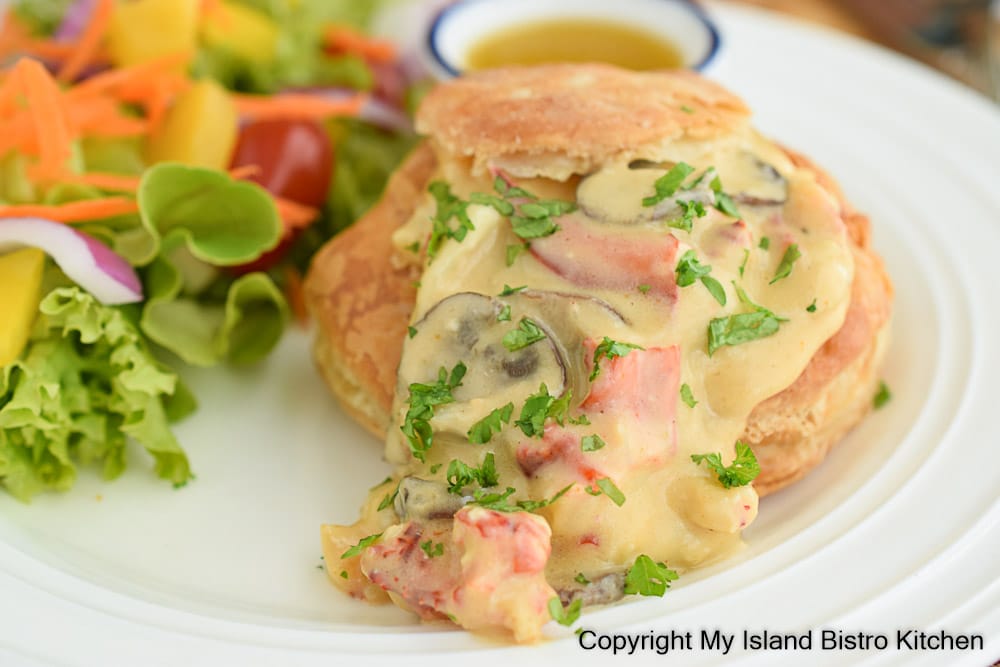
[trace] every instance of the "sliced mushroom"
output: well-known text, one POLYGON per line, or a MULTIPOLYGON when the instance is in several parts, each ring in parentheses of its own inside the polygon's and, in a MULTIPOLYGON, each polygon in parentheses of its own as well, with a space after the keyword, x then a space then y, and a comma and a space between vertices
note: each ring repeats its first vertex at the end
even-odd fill
POLYGON ((751 206, 781 206, 786 202, 788 187, 787 181, 774 166, 762 160, 752 153, 746 152, 741 154, 741 162, 746 171, 747 181, 734 184, 732 198, 736 203, 751 206))
POLYGON ((613 573, 601 577, 584 585, 570 588, 560 589, 558 593, 564 606, 567 606, 579 598, 583 606, 607 604, 620 600, 624 597, 625 573, 613 573))
POLYGON ((431 481, 412 476, 406 476, 400 481, 397 494, 394 503, 394 509, 401 521, 415 520, 421 521, 450 518, 465 504, 465 498, 448 492, 447 486, 439 482, 431 481))
POLYGON ((644 206, 643 200, 655 193, 655 183, 671 165, 642 161, 634 161, 628 165, 616 164, 589 175, 582 179, 577 189, 577 202, 580 208, 588 217, 606 223, 630 225, 677 217, 683 213, 676 200, 698 201, 706 206, 715 200, 709 186, 711 178, 702 178, 696 187, 682 191, 653 206, 644 206))
POLYGON ((532 319, 546 337, 519 350, 509 351, 503 344, 504 335, 517 328, 524 313, 514 312, 509 320, 497 320, 505 304, 493 297, 467 292, 453 295, 436 304, 414 327, 417 333, 408 341, 399 370, 400 394, 406 397, 409 384, 435 381, 440 367, 450 371, 460 362, 465 364, 467 371, 460 386, 452 391, 455 402, 437 407, 435 412, 436 430, 464 434, 468 428, 491 410, 510 402, 519 405, 543 383, 552 395, 562 395, 567 385, 567 372, 565 360, 552 333, 544 321, 532 319))

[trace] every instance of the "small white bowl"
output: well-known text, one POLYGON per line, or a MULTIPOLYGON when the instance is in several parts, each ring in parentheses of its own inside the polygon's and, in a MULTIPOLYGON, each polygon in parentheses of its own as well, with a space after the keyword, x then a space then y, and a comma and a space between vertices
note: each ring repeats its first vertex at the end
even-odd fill
POLYGON ((679 49, 684 67, 701 71, 711 62, 719 48, 720 38, 715 25, 696 4, 687 0, 458 0, 441 11, 432 22, 428 35, 428 64, 432 74, 441 80, 460 75, 466 67, 466 60, 472 47, 488 36, 506 28, 539 21, 563 19, 588 19, 612 22, 635 27, 658 36, 679 49))

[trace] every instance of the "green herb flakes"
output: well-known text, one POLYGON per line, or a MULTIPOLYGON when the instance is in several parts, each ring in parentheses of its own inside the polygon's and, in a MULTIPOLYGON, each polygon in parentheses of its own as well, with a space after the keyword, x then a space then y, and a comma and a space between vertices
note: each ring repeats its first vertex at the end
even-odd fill
POLYGON ((623 357, 629 354, 633 350, 644 350, 641 346, 629 343, 615 341, 605 336, 602 341, 595 349, 592 361, 593 368, 589 378, 591 382, 595 380, 600 373, 599 361, 603 358, 610 360, 617 357, 623 357))
POLYGON ((683 162, 680 162, 672 167, 666 174, 655 181, 654 186, 656 194, 643 199, 641 204, 645 207, 652 207, 673 196, 683 183, 686 178, 694 171, 693 167, 683 162))
POLYGON ((423 463, 426 459, 426 454, 433 442, 433 432, 429 423, 434 414, 434 410, 436 406, 455 402, 451 391, 460 386, 467 369, 463 362, 459 362, 450 373, 443 367, 439 369, 438 380, 433 384, 414 383, 409 386, 408 408, 401 429, 407 439, 412 455, 423 463))
POLYGON ((582 437, 581 441, 581 449, 585 452, 592 452, 597 451, 605 447, 606 445, 605 441, 597 434, 593 434, 582 437))
POLYGON ((502 342, 505 348, 512 352, 520 350, 548 337, 535 322, 528 318, 522 318, 519 323, 518 328, 508 332, 503 337, 502 342))
POLYGON ((550 599, 548 603, 548 609, 552 619, 561 625, 569 627, 578 620, 581 614, 582 602, 580 598, 575 599, 568 607, 564 608, 559 597, 555 596, 550 599))
POLYGON ((797 244, 790 244, 787 248, 780 262, 775 275, 769 284, 773 284, 780 280, 788 277, 791 273, 795 262, 801 257, 801 253, 798 248, 797 244))
POLYGON ((691 388, 687 383, 681 385, 680 390, 680 398, 688 407, 693 408, 699 403, 694 397, 691 388))
POLYGON ((340 558, 343 559, 350 558, 358 555, 365 549, 377 542, 382 537, 382 533, 377 533, 379 534, 370 535, 362 539, 356 544, 343 553, 340 558))
POLYGON ((662 597, 670 586, 670 582, 676 581, 678 577, 677 573, 661 562, 654 562, 649 556, 642 554, 636 558, 634 564, 628 571, 625 578, 625 587, 624 591, 626 595, 637 595, 662 597))
POLYGON ((721 459, 721 454, 716 453, 691 455, 693 463, 699 464, 703 462, 714 472, 718 475, 719 482, 726 488, 744 486, 751 483, 760 472, 759 464, 751 448, 740 440, 735 444, 736 454, 734 461, 730 466, 724 466, 721 459))
POLYGON ((881 381, 878 389, 873 399, 873 406, 875 410, 882 408, 891 400, 892 396, 891 392, 887 384, 883 381, 881 381))
POLYGON ((615 485, 613 481, 608 478, 601 478, 595 482, 600 491, 615 503, 619 507, 623 505, 626 501, 626 498, 623 492, 615 485))
POLYGON ((495 433, 499 433, 502 429, 504 424, 509 424, 515 405, 511 402, 500 408, 494 410, 488 415, 474 424, 469 430, 467 435, 470 443, 475 444, 485 444, 489 442, 495 433))

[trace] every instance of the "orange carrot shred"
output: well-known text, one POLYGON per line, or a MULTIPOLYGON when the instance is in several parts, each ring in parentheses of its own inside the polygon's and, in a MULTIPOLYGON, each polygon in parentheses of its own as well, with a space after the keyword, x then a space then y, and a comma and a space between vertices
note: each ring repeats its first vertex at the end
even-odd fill
POLYGON ((25 96, 30 102, 35 135, 39 144, 39 162, 29 169, 29 175, 38 179, 56 179, 72 156, 72 140, 59 88, 43 65, 37 61, 29 58, 21 58, 14 67, 14 71, 20 76, 25 96))
POLYGON ((284 224, 286 237, 293 230, 305 227, 309 225, 319 217, 319 212, 317 209, 297 203, 293 201, 272 195, 278 212, 284 224))
POLYGON ((73 88, 68 94, 72 98, 110 91, 138 82, 147 86, 149 81, 161 78, 167 73, 174 73, 176 69, 189 60, 191 53, 182 51, 164 56, 136 65, 124 68, 111 70, 96 75, 85 80, 73 88))
POLYGON ((92 61, 109 26, 115 6, 114 0, 98 0, 85 29, 77 41, 73 50, 62 65, 58 73, 58 80, 62 82, 69 82, 75 80, 92 61))
POLYGON ((260 166, 255 164, 247 164, 249 165, 244 165, 231 169, 229 172, 230 177, 236 180, 244 180, 260 174, 262 170, 260 166))
POLYGON ((309 315, 307 310, 302 277, 298 270, 293 266, 286 266, 284 271, 285 277, 285 295, 297 323, 301 326, 305 326, 309 320, 309 315))
POLYGON ((291 94, 272 97, 236 94, 234 98, 238 111, 241 115, 263 119, 310 120, 338 116, 357 116, 369 97, 363 94, 333 100, 306 94, 291 94))
POLYGON ((84 200, 58 205, 36 205, 32 204, 0 206, 0 218, 13 217, 38 217, 66 223, 87 221, 131 213, 138 211, 138 205, 133 199, 125 197, 110 197, 99 199, 84 200))
POLYGON ((142 177, 110 173, 90 172, 91 173, 69 175, 61 179, 66 182, 92 186, 103 190, 125 192, 133 192, 137 191, 142 177))
POLYGON ((332 50, 341 53, 356 55, 374 63, 384 64, 394 62, 397 58, 397 52, 393 43, 383 39, 373 38, 347 26, 339 25, 332 25, 327 28, 324 37, 326 46, 332 50))

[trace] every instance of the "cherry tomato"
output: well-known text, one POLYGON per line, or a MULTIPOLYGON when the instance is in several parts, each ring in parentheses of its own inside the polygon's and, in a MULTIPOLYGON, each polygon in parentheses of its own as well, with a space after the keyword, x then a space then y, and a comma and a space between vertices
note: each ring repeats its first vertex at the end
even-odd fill
POLYGON ((233 167, 257 165, 261 172, 250 178, 275 195, 308 206, 319 208, 325 203, 333 169, 333 153, 329 139, 321 125, 314 121, 264 120, 250 123, 241 129, 232 162, 233 167))

